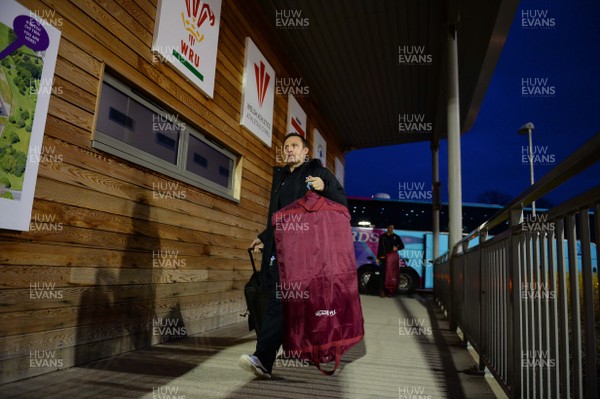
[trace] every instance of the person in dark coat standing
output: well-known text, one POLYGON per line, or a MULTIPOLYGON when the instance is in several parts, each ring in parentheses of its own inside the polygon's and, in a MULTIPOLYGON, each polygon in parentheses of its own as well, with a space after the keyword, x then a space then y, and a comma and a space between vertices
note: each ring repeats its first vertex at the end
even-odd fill
POLYGON ((377 256, 380 260, 380 279, 379 283, 380 297, 385 297, 385 292, 384 288, 385 280, 385 273, 386 269, 385 265, 386 259, 386 255, 391 252, 396 252, 396 251, 404 249, 404 245, 401 239, 398 235, 394 233, 394 225, 389 225, 386 232, 379 237, 378 251, 377 256))
POLYGON ((263 256, 261 266, 261 279, 263 286, 273 289, 272 295, 262 320, 261 332, 257 341, 256 349, 253 355, 241 355, 239 362, 240 366, 261 378, 270 378, 278 350, 281 345, 283 329, 281 301, 276 297, 276 286, 279 281, 275 247, 274 232, 271 222, 274 213, 305 195, 310 188, 325 197, 342 204, 348 206, 346 195, 343 188, 332 173, 324 167, 318 159, 309 159, 308 154, 309 150, 306 140, 299 134, 293 133, 286 136, 283 145, 283 155, 286 166, 274 168, 270 202, 266 229, 258 235, 251 245, 255 252, 263 251, 263 256))

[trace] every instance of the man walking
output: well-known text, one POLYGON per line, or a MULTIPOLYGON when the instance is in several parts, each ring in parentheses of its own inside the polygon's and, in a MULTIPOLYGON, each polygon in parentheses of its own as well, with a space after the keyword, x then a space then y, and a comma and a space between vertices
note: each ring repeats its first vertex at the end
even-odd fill
POLYGON ((302 197, 311 189, 323 196, 347 206, 347 199, 343 188, 332 173, 322 165, 319 159, 311 159, 307 156, 309 151, 307 141, 299 134, 293 133, 286 136, 283 145, 283 153, 286 166, 274 168, 268 218, 266 229, 252 242, 251 247, 256 252, 263 251, 263 255, 261 267, 261 279, 263 286, 272 289, 272 295, 262 320, 262 324, 255 351, 253 355, 241 355, 239 362, 240 366, 261 378, 270 378, 278 350, 281 345, 283 329, 281 301, 277 298, 275 290, 279 280, 274 235, 271 219, 274 213, 302 197))
POLYGON ((404 248, 404 245, 401 239, 398 235, 394 233, 394 225, 389 225, 386 232, 380 236, 379 240, 377 257, 380 259, 380 279, 379 283, 380 297, 385 297, 385 288, 384 290, 386 267, 386 255, 391 252, 395 252, 404 248))

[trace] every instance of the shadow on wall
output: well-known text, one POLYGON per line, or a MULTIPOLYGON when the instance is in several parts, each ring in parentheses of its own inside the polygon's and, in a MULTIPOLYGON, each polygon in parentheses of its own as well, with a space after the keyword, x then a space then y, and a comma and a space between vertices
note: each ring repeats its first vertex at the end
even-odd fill
POLYGON ((144 197, 134 204, 131 219, 131 229, 128 233, 123 249, 118 244, 118 237, 114 249, 107 249, 105 258, 100 261, 96 270, 95 285, 86 287, 81 296, 78 314, 78 328, 74 364, 78 365, 151 345, 153 336, 153 322, 155 318, 155 308, 156 286, 153 282, 153 255, 161 249, 155 223, 150 221, 150 206, 146 204, 148 199, 144 197), (120 263, 115 255, 121 252, 120 263))

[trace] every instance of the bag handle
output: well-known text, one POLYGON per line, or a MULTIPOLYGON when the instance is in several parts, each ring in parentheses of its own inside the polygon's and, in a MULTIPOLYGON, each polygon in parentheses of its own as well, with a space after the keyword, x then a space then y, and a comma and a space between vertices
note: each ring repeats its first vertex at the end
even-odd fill
POLYGON ((336 344, 335 349, 335 362, 333 370, 323 370, 320 365, 320 360, 318 355, 319 351, 318 347, 313 347, 312 360, 315 365, 321 373, 328 376, 332 376, 335 372, 339 366, 341 359, 341 346, 336 344))
POLYGON ((253 255, 253 248, 249 248, 247 249, 251 262, 253 271, 256 273, 257 271, 254 260, 253 255))
POLYGON ((322 207, 325 202, 325 197, 322 196, 310 191, 303 198, 299 203, 308 211, 311 212, 318 211, 322 207), (315 196, 317 198, 315 201, 315 196))

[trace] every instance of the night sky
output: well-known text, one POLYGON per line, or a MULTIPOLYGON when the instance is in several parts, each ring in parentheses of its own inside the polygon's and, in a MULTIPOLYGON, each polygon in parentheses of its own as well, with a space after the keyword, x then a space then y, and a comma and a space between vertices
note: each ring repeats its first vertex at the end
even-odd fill
MULTIPOLYGON (((534 122, 533 149, 546 157, 537 157, 535 168, 536 181, 600 131, 600 0, 586 0, 560 1, 556 0, 522 0, 473 129, 462 135, 462 172, 463 202, 477 202, 480 194, 489 190, 501 191, 513 198, 529 187, 529 165, 523 164, 522 151, 527 151, 528 137, 517 135, 517 130, 527 122, 534 122), (523 26, 522 17, 528 10, 540 10, 539 19, 555 26, 548 29, 529 29, 523 26), (533 92, 535 97, 523 97, 523 90, 533 92)), ((432 185, 430 142, 359 150, 347 153, 345 187, 348 195, 366 197, 382 192, 387 193, 394 199, 399 199, 399 183, 432 185)), ((571 183, 566 183, 544 197, 555 205, 600 184, 600 165, 596 164, 571 183)), ((447 140, 440 142, 440 175, 442 182, 442 200, 447 202, 447 140)))

